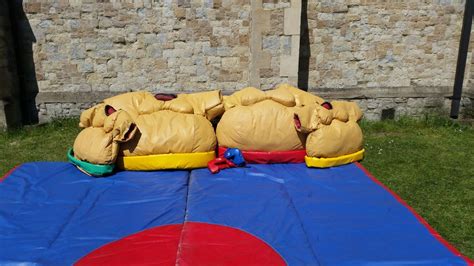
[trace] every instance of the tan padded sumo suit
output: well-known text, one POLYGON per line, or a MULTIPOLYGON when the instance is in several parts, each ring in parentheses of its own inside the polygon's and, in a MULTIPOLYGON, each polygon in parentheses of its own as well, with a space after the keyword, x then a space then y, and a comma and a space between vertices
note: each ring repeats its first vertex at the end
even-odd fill
POLYGON ((216 133, 218 140, 219 146, 237 148, 244 151, 282 151, 299 150, 304 149, 305 143, 305 134, 301 134, 294 129, 293 122, 294 113, 297 109, 307 105, 322 104, 324 100, 311 94, 289 85, 284 84, 279 86, 274 90, 264 91, 251 87, 245 88, 228 96, 224 97, 225 112, 220 121, 217 127, 216 133))
POLYGON ((308 166, 321 167, 327 167, 349 163, 355 161, 361 160, 364 154, 363 145, 363 134, 357 122, 362 118, 362 112, 356 103, 344 101, 331 101, 332 109, 327 109, 320 105, 311 105, 303 107, 295 112, 295 127, 299 132, 308 134, 306 141, 306 148, 307 156, 305 160, 308 166))
POLYGON ((208 161, 215 158, 216 137, 210 120, 222 114, 224 109, 220 91, 213 91, 190 94, 181 94, 169 101, 158 100, 149 92, 141 91, 127 93, 106 99, 101 103, 83 112, 80 118, 80 127, 84 128, 77 137, 74 143, 74 156, 80 160, 95 164, 113 164, 117 161, 120 168, 132 170, 148 170, 205 167, 208 161))
POLYGON ((360 151, 362 146, 362 134, 357 122, 361 117, 361 112, 355 103, 336 101, 332 102, 334 109, 329 111, 320 105, 324 103, 323 99, 312 94, 283 83, 274 90, 262 91, 252 87, 244 89, 224 98, 225 112, 218 125, 216 133, 218 141, 220 155, 225 147, 238 148, 243 152, 245 158, 249 161, 249 154, 256 152, 264 152, 269 156, 283 152, 283 158, 295 155, 295 160, 272 160, 268 162, 301 162, 306 159, 308 166, 325 167, 342 164, 339 159, 334 165, 334 160, 344 155, 349 155, 352 159, 351 154, 360 151), (307 159, 324 158, 324 163, 309 165, 307 159), (297 117, 301 124, 296 130, 294 124, 297 117), (294 154, 299 151, 304 151, 299 155, 294 154), (332 163, 328 163, 327 158, 330 158, 332 163))

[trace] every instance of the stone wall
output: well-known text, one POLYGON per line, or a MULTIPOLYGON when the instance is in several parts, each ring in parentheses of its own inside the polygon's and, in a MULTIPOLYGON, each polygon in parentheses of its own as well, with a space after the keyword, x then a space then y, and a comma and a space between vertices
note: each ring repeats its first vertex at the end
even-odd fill
MULTIPOLYGON (((173 92, 222 89, 225 94, 250 85, 267 89, 283 81, 297 86, 303 70, 298 65, 303 52, 308 54, 309 63, 307 85, 310 91, 328 98, 356 99, 365 110, 368 118, 376 119, 393 108, 396 116, 404 114, 417 115, 430 108, 448 107, 454 76, 464 5, 464 1, 456 0, 307 0, 48 0, 23 0, 22 5, 29 24, 21 27, 31 27, 36 41, 32 45, 38 89, 36 100, 41 120, 64 115, 78 115, 82 109, 105 97, 127 91, 142 90, 173 92), (310 42, 306 45, 300 36, 306 24, 310 42), (307 13, 301 17, 302 4, 307 13)), ((470 54, 467 70, 464 105, 470 107, 473 94, 474 68, 470 67, 474 60, 474 55, 470 54)))
MULTIPOLYGON (((430 109, 449 108, 451 102, 446 100, 452 93, 464 7, 464 1, 427 1, 411 0, 395 1, 373 0, 322 0, 309 2, 308 17, 310 31, 311 52, 309 86, 314 92, 320 91, 333 92, 340 97, 361 99, 361 104, 366 110, 366 117, 379 118, 383 110, 394 109, 396 115, 418 115, 430 109), (344 88, 345 95, 339 92, 344 88)), ((464 107, 471 107, 474 68, 470 66, 474 61, 468 60, 464 89, 466 96, 462 103, 464 107)))
MULTIPOLYGON (((38 82, 40 93, 58 92, 57 95, 68 93, 72 99, 90 92, 118 93, 135 90, 144 90, 170 92, 206 90, 218 88, 228 91, 232 91, 247 85, 249 78, 248 66, 250 53, 249 48, 250 6, 242 0, 222 1, 85 1, 25 1, 24 6, 37 40, 34 49, 38 82)), ((40 115, 48 116, 62 113, 60 107, 47 111, 54 101, 48 104, 45 95, 39 95, 40 115)), ((77 114, 79 109, 74 108, 66 114, 77 114)), ((92 99, 81 100, 87 103, 92 99)))
POLYGON ((380 87, 439 86, 452 86, 459 42, 462 14, 464 6, 458 1, 421 1, 417 0, 395 1, 383 1, 379 0, 365 1, 341 1, 325 0, 311 3, 309 20, 312 36, 312 60, 310 80, 311 87, 323 87, 334 88, 351 87, 374 88, 380 87))

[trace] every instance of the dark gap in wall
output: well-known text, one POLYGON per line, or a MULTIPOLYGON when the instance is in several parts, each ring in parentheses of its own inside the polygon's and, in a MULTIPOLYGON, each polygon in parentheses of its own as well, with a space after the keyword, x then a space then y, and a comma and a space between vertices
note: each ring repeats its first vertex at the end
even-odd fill
POLYGON ((23 0, 19 0, 15 1, 10 1, 9 7, 10 22, 12 31, 14 51, 16 60, 17 69, 19 84, 19 99, 21 110, 22 121, 23 125, 35 124, 38 123, 38 111, 36 107, 36 96, 39 90, 36 77, 35 65, 33 57, 33 45, 36 41, 34 34, 27 17, 23 9, 23 0))
POLYGON ((395 117, 395 109, 393 108, 389 108, 387 109, 383 109, 382 112, 381 116, 381 120, 393 120, 395 117))
POLYGON ((298 87, 303 90, 308 91, 309 71, 310 58, 311 56, 309 34, 308 17, 307 12, 308 14, 308 0, 302 0, 301 14, 300 33, 300 44, 299 55, 298 78, 298 87))
POLYGON ((0 126, 17 127, 21 126, 21 111, 19 101, 19 92, 17 70, 14 53, 14 45, 13 43, 11 23, 9 11, 9 5, 8 1, 0 1, 0 79, 0 108, 3 108, 0 111, 0 126))

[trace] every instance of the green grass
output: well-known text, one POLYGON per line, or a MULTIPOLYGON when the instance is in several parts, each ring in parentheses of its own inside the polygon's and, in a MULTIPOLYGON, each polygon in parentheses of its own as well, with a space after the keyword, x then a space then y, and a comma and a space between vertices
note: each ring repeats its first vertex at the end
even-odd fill
POLYGON ((398 121, 370 122, 363 122, 362 126, 365 134, 367 155, 362 164, 368 169, 380 180, 398 194, 424 218, 446 239, 468 257, 474 258, 474 129, 469 126, 460 125, 449 120, 435 117, 429 117, 421 120, 405 118, 398 121))
POLYGON ((19 164, 32 161, 67 161, 66 154, 68 147, 71 147, 76 136, 80 130, 78 126, 78 119, 62 119, 56 120, 51 123, 34 126, 29 126, 22 129, 0 132, 0 177, 10 169, 19 164))
MULTIPOLYGON (((363 163, 375 176, 398 194, 434 227, 441 235, 469 257, 474 258, 474 127, 464 126, 446 119, 435 117, 428 117, 420 120, 405 118, 395 121, 371 122, 363 121, 361 125, 365 133, 367 155, 363 163)), ((0 176, 16 165, 30 161, 65 161, 67 148, 71 146, 78 132, 77 119, 64 119, 40 126, 28 127, 24 129, 0 133, 0 176)))

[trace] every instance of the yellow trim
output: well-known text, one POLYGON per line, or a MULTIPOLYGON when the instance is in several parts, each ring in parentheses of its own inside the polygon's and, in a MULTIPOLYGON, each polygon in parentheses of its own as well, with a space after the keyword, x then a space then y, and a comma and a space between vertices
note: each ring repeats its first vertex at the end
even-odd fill
POLYGON ((307 166, 310 167, 324 168, 346 164, 362 160, 364 156, 365 150, 363 149, 359 151, 351 154, 330 158, 321 158, 305 156, 305 161, 307 166))
POLYGON ((120 169, 129 170, 149 170, 172 169, 187 169, 200 168, 207 167, 207 163, 215 158, 215 151, 210 151, 208 152, 186 153, 176 153, 152 155, 140 156, 131 156, 119 157, 117 160, 117 164, 120 169))

